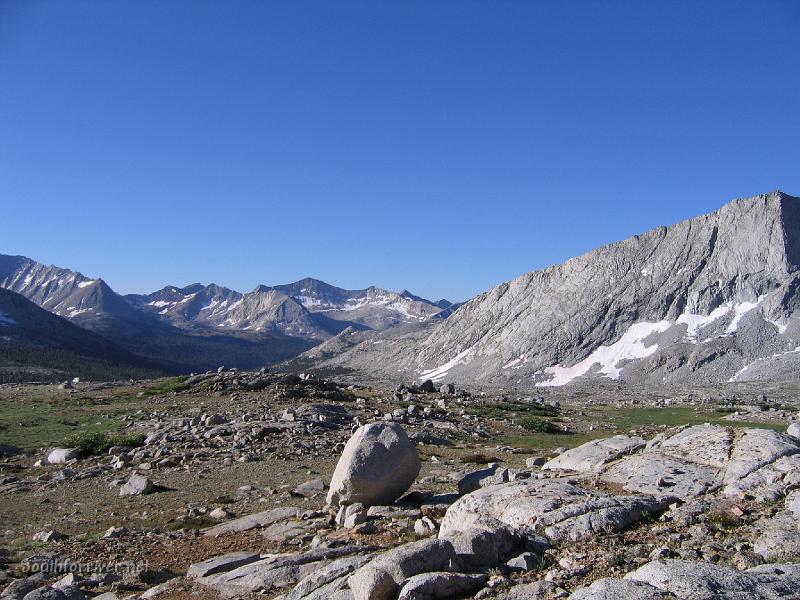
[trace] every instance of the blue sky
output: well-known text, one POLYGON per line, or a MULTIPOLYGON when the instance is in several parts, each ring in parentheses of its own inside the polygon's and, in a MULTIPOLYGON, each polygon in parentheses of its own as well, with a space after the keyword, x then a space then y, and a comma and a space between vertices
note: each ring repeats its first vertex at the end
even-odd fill
POLYGON ((311 276, 351 289, 372 284, 461 301, 498 283, 636 233, 719 208, 727 200, 780 189, 800 196, 800 2, 470 2, 327 2, 79 1, 0 0, 0 253, 22 254, 104 278, 119 292, 150 291, 171 283, 214 282, 247 292, 259 283, 276 284, 311 276))

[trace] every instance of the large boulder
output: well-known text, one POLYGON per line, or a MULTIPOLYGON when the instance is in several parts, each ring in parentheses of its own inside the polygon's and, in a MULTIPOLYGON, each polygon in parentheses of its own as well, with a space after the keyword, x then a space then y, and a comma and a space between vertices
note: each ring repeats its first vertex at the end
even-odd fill
POLYGON ((313 574, 320 574, 321 570, 342 557, 359 555, 369 551, 368 547, 345 546, 334 548, 319 548, 296 554, 269 554, 261 559, 229 570, 197 578, 194 580, 221 593, 224 597, 243 596, 259 592, 270 592, 296 585, 305 578, 313 574))
POLYGON ((283 600, 352 600, 353 596, 347 584, 348 576, 374 558, 372 554, 361 555, 349 556, 335 560, 318 568, 298 582, 296 586, 288 593, 283 596, 283 600))
POLYGON ((543 469, 572 471, 596 475, 598 480, 629 492, 656 495, 669 494, 687 501, 721 489, 725 496, 737 496, 743 493, 751 494, 761 501, 780 499, 790 489, 800 484, 800 440, 789 435, 766 429, 734 429, 717 425, 697 425, 662 434, 649 441, 644 448, 640 439, 625 436, 593 441, 566 452, 546 464, 543 469))
POLYGON ((619 435, 611 438, 591 441, 575 448, 568 450, 544 464, 543 469, 548 470, 565 470, 579 472, 597 472, 608 462, 624 455, 630 454, 644 447, 646 443, 642 438, 623 435, 619 435))
POLYGON ((753 551, 762 556, 766 561, 775 562, 781 560, 793 559, 800 556, 800 523, 790 511, 781 511, 773 517, 763 519, 756 524, 760 536, 753 541, 753 551))
POLYGON ((577 590, 569 596, 569 600, 669 600, 675 597, 668 592, 662 591, 646 583, 642 582, 624 579, 620 580, 608 578, 604 578, 596 581, 588 587, 577 590))
POLYGON ((447 572, 432 572, 413 576, 404 583, 397 600, 434 600, 465 596, 483 586, 489 577, 482 574, 463 574, 447 572))
POLYGON ((439 538, 448 538, 461 531, 480 526, 490 517, 529 537, 534 537, 538 534, 544 535, 550 542, 557 545, 619 531, 641 520, 660 514, 676 499, 672 496, 633 496, 611 495, 603 492, 586 489, 562 480, 535 480, 530 479, 482 488, 459 499, 448 509, 440 527, 439 538))
POLYGON ((366 506, 389 504, 399 498, 414 482, 420 470, 421 464, 418 452, 400 425, 396 423, 381 422, 366 425, 359 428, 347 443, 334 472, 327 497, 328 503, 333 506, 360 502, 366 506))
POLYGON ((50 586, 45 586, 30 592, 24 596, 23 600, 86 600, 84 595, 78 587, 70 586, 60 589, 50 586))
POLYGON ((742 572, 729 567, 703 562, 694 562, 682 560, 660 560, 649 563, 626 575, 626 579, 645 583, 659 590, 668 592, 681 599, 703 600, 734 599, 764 599, 797 597, 797 591, 800 587, 800 565, 762 565, 742 572))
POLYGON ((265 528, 273 524, 291 519, 299 515, 299 509, 295 507, 280 507, 248 515, 221 524, 207 529, 203 531, 205 536, 214 537, 231 533, 236 533, 256 529, 265 528))
POLYGON ((558 586, 553 582, 542 579, 533 583, 524 583, 516 585, 512 585, 511 587, 501 591, 492 597, 493 600, 547 600, 552 597, 552 593, 558 586))
POLYGON ((458 493, 461 495, 473 492, 483 487, 500 483, 508 482, 510 474, 508 468, 499 468, 498 463, 491 463, 486 468, 466 474, 458 483, 458 493))
POLYGON ((717 484, 720 471, 716 468, 664 455, 657 452, 649 452, 630 456, 609 466, 600 476, 603 482, 619 486, 629 492, 651 494, 672 494, 684 500, 702 496, 717 484))
MULTIPOLYGON (((446 539, 451 542, 463 565, 469 569, 476 569, 493 568, 522 552, 526 548, 525 538, 506 525, 490 517, 483 517, 471 527, 456 531, 449 531, 447 535, 439 539, 446 539)), ((543 543, 545 549, 548 544, 543 543)))
POLYGON ((729 485, 782 458, 800 453, 800 441, 790 436, 769 429, 744 429, 740 437, 735 444, 724 472, 724 482, 729 485))
POLYGON ((235 552, 211 558, 191 565, 187 572, 187 577, 194 578, 203 577, 213 575, 218 573, 230 571, 236 568, 255 562, 260 559, 260 555, 256 553, 242 552, 235 552))
POLYGON ((658 560, 646 564, 625 576, 624 580, 602 579, 594 582, 588 587, 577 590, 570 596, 570 600, 654 600, 664 598, 683 600, 770 600, 780 598, 796 598, 800 579, 800 565, 788 564, 768 564, 741 571, 725 566, 704 562, 695 562, 683 560, 658 560))
POLYGON ((28 577, 15 580, 6 587, 0 595, 3 600, 21 600, 26 594, 44 586, 48 580, 47 575, 43 572, 38 572, 28 577))
POLYGON ((459 564, 458 558, 452 544, 448 540, 428 539, 399 546, 380 555, 351 575, 347 581, 355 600, 388 600, 396 598, 400 588, 406 580, 415 575, 432 572, 453 571, 459 564))

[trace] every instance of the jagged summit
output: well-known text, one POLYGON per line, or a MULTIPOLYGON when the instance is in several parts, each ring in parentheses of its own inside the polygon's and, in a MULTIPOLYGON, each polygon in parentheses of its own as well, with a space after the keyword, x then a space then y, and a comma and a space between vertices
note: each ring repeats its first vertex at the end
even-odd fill
POLYGON ((797 322, 798 246, 800 231, 800 199, 779 191, 750 198, 734 200, 712 213, 651 230, 499 285, 462 306, 423 339, 410 342, 407 348, 367 348, 367 343, 336 360, 349 366, 377 365, 387 377, 391 372, 423 377, 520 385, 559 385, 589 377, 655 382, 686 381, 714 381, 790 374, 796 360, 800 365, 800 327, 797 322), (392 359, 374 357, 375 352, 392 352, 392 359))

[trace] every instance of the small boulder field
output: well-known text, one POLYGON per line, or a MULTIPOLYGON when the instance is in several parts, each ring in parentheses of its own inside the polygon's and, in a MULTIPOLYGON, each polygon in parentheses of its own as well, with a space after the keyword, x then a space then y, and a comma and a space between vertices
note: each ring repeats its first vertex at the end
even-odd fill
POLYGON ((337 527, 327 537, 317 536, 309 551, 276 554, 230 553, 191 566, 185 580, 168 582, 150 596, 169 594, 169 589, 207 589, 229 598, 282 591, 284 599, 423 600, 451 598, 569 598, 577 600, 676 598, 683 599, 800 598, 800 533, 800 438, 765 429, 742 429, 705 425, 685 428, 648 440, 622 436, 591 442, 566 451, 545 463, 540 470, 508 473, 498 481, 496 467, 468 475, 474 490, 464 494, 405 494, 421 469, 419 454, 399 423, 376 422, 360 427, 346 444, 317 517, 290 510, 227 522, 204 532, 212 536, 254 528, 314 530, 310 523, 330 513, 337 527), (597 561, 608 561, 602 541, 630 530, 663 537, 665 545, 622 578, 601 578, 568 593, 563 585, 597 561), (414 517, 417 540, 386 547, 353 542, 337 532, 377 532, 391 515, 414 517), (710 532, 702 537, 703 516, 732 521, 743 514, 748 513, 733 537, 742 541, 728 542, 710 532), (731 552, 741 568, 703 560, 711 552, 731 552), (776 516, 760 518, 751 511, 759 502, 779 506, 776 516), (674 549, 665 542, 681 541, 674 549), (570 550, 579 543, 580 554, 570 550))
POLYGON ((288 590, 283 597, 292 600, 329 598, 363 600, 463 598, 569 598, 577 600, 675 598, 683 599, 800 598, 800 564, 796 563, 800 531, 800 438, 766 429, 740 429, 707 425, 682 428, 650 440, 622 436, 591 442, 567 451, 546 462, 540 470, 509 473, 505 480, 497 481, 496 469, 486 469, 472 477, 474 492, 425 497, 422 493, 401 497, 419 469, 419 460, 402 427, 395 423, 375 423, 361 427, 348 442, 336 468, 324 511, 336 512, 336 523, 343 529, 379 529, 383 515, 403 511, 417 517, 421 539, 385 549, 320 539, 318 546, 308 552, 264 557, 242 565, 240 556, 219 557, 212 572, 200 567, 194 581, 231 597, 257 591, 288 590), (630 530, 663 538, 665 545, 640 560, 641 565, 621 578, 600 578, 569 593, 561 586, 597 561, 611 562, 603 541, 630 530), (746 514, 729 540, 703 529, 704 518, 733 523, 746 514), (731 553, 736 567, 705 560, 709 553, 731 553), (760 518, 753 507, 765 502, 778 507, 776 516, 760 518))
POLYGON ((150 599, 413 600, 459 599, 688 600, 800 599, 800 433, 794 420, 787 428, 743 426, 723 421, 664 427, 646 434, 641 429, 531 454, 499 446, 492 458, 478 454, 460 462, 445 453, 461 442, 458 422, 476 438, 495 427, 492 418, 478 419, 467 410, 436 413, 430 406, 455 404, 455 388, 422 392, 432 396, 391 412, 369 407, 373 399, 346 395, 337 388, 315 384, 338 401, 281 406, 268 415, 254 409, 249 417, 207 413, 193 421, 163 418, 140 449, 110 448, 111 464, 102 467, 69 447, 49 449, 40 467, 61 475, 8 481, 4 499, 27 492, 31 499, 101 477, 115 478, 106 488, 118 506, 137 507, 136 521, 125 518, 93 540, 81 542, 50 525, 35 534, 39 562, 60 553, 81 564, 96 551, 120 561, 186 555, 199 557, 173 569, 154 568, 138 573, 134 585, 117 574, 35 570, 14 578, 0 594, 2 600, 150 599), (248 504, 237 499, 254 495, 252 484, 219 490, 215 510, 190 511, 175 530, 141 528, 151 514, 157 518, 159 503, 181 492, 170 473, 192 473, 196 461, 205 461, 201 482, 225 470, 256 469, 265 455, 276 456, 269 469, 290 463, 298 478, 248 504), (316 471, 307 464, 310 448, 331 466, 316 471), (293 462, 289 440, 305 440, 297 452, 306 462, 293 462), (227 443, 233 443, 242 459, 223 458, 227 443), (454 426, 436 428, 449 417, 454 426), (142 460, 164 468, 141 467, 142 460), (495 458, 505 452, 514 462, 495 458), (214 442, 214 448, 192 446, 214 442))

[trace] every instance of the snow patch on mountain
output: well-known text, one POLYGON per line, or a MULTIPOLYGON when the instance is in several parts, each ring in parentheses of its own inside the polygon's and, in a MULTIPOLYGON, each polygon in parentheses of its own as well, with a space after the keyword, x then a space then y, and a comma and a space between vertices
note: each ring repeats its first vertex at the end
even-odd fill
POLYGON ((728 326, 725 331, 726 334, 730 334, 737 331, 740 320, 748 313, 756 308, 766 299, 766 295, 761 295, 756 302, 744 302, 734 305, 734 316, 731 322, 728 326))
POLYGON ((472 348, 468 348, 457 355, 452 359, 440 366, 433 369, 422 371, 419 376, 419 380, 424 380, 429 379, 435 382, 440 380, 447 376, 450 370, 454 367, 459 364, 468 362, 467 357, 472 348))
POLYGON ((766 319, 766 321, 775 327, 781 335, 785 334, 789 326, 789 322, 783 323, 774 320, 766 319))
POLYGON ((508 362, 504 365, 502 367, 503 370, 510 369, 517 369, 521 367, 527 360, 527 354, 523 353, 519 357, 508 362))
POLYGON ((621 361, 645 358, 656 352, 659 344, 646 344, 644 340, 655 333, 662 333, 671 327, 672 323, 668 321, 660 321, 653 323, 643 322, 632 325, 618 341, 608 346, 600 346, 585 359, 570 367, 564 367, 560 365, 551 366, 544 369, 545 375, 550 375, 551 379, 535 383, 539 387, 547 387, 564 385, 587 373, 596 365, 600 366, 598 372, 614 380, 619 379, 623 369, 617 366, 621 361))
POLYGON ((687 330, 686 336, 690 341, 695 342, 698 340, 699 333, 702 328, 713 323, 730 313, 732 307, 730 303, 726 303, 714 309, 709 315, 694 314, 687 312, 680 315, 677 320, 677 324, 687 324, 687 330))

